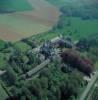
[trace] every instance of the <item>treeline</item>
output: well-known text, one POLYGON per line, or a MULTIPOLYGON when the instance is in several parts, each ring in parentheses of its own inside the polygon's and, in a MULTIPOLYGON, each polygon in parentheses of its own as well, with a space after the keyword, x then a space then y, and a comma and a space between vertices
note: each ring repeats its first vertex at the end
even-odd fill
POLYGON ((76 45, 78 50, 82 52, 87 52, 89 57, 91 58, 94 63, 96 63, 96 62, 98 59, 98 33, 94 34, 93 34, 88 37, 81 38, 77 44, 76 45))
POLYGON ((98 17, 98 6, 95 2, 95 4, 87 5, 80 6, 72 5, 67 5, 69 6, 66 5, 61 7, 60 10, 65 16, 69 16, 80 17, 85 20, 86 19, 97 19, 98 17))

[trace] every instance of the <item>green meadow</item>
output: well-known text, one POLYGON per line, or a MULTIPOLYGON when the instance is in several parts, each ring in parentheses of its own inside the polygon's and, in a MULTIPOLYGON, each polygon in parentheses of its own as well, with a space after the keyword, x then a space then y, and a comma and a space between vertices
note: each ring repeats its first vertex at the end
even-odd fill
POLYGON ((18 11, 31 10, 32 10, 32 6, 26 1, 28 0, 0 0, 0 9, 5 10, 9 10, 18 11))
POLYGON ((78 39, 84 37, 86 37, 92 34, 97 33, 98 33, 98 20, 97 19, 89 20, 91 19, 85 20, 83 20, 79 17, 66 17, 63 19, 64 23, 63 21, 64 25, 63 28, 61 30, 62 33, 66 34, 71 33, 73 37, 74 38, 78 39), (69 23, 66 21, 70 21, 70 25, 66 25, 66 23, 69 23))
POLYGON ((14 45, 14 47, 18 49, 19 50, 24 53, 33 48, 30 47, 30 46, 23 42, 16 42, 14 45))

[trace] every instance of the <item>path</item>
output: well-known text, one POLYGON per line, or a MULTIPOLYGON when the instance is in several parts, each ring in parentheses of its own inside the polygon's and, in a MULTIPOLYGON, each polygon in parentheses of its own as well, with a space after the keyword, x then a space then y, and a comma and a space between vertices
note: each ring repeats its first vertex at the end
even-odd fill
POLYGON ((80 100, 85 100, 89 93, 89 92, 96 81, 98 77, 98 70, 94 76, 92 76, 91 80, 88 84, 85 90, 82 95, 81 94, 80 100))

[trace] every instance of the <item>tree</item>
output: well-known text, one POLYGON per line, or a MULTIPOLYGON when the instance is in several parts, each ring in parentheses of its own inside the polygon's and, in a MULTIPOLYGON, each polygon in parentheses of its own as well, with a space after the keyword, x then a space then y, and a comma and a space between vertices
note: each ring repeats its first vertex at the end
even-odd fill
POLYGON ((83 82, 84 84, 83 79, 83 78, 81 74, 76 70, 73 71, 73 72, 69 74, 67 79, 61 82, 60 87, 61 99, 59 100, 65 100, 66 97, 66 100, 74 100, 71 98, 75 98, 75 100, 76 100, 78 93, 80 90, 79 90, 82 85, 83 87, 83 82))
POLYGON ((97 87, 94 92, 91 98, 93 100, 98 100, 98 87, 97 87))
POLYGON ((39 79, 35 79, 32 83, 31 81, 31 85, 29 89, 30 90, 32 94, 36 96, 38 100, 43 100, 42 97, 43 97, 42 88, 40 82, 40 80, 39 79))
POLYGON ((41 87, 44 89, 48 89, 48 79, 45 77, 41 77, 40 79, 41 87))
POLYGON ((82 49, 82 51, 90 49, 89 48, 89 44, 88 39, 84 38, 80 39, 79 42, 75 45, 79 48, 80 52, 82 49))
POLYGON ((7 74, 6 74, 9 86, 10 85, 14 85, 15 84, 17 80, 17 76, 13 70, 10 66, 7 66, 7 74))
POLYGON ((94 65, 92 61, 90 59, 81 57, 79 52, 78 52, 74 50, 69 50, 71 49, 67 50, 63 52, 62 52, 61 56, 62 60, 65 64, 68 64, 74 68, 76 68, 80 71, 84 73, 85 75, 90 76, 90 75, 94 70, 94 65))

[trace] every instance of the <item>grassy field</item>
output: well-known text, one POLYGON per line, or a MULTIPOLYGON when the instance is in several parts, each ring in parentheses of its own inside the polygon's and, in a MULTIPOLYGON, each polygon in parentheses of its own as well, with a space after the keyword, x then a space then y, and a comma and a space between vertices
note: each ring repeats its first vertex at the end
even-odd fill
POLYGON ((37 38, 41 40, 44 39, 44 40, 52 38, 62 33, 66 36, 67 35, 70 33, 72 34, 72 38, 75 39, 79 39, 83 37, 87 37, 91 35, 92 34, 98 33, 98 26, 97 28, 98 24, 98 20, 82 20, 81 18, 77 17, 65 17, 63 22, 64 24, 63 28, 59 29, 59 28, 54 31, 56 32, 50 32, 46 34, 40 34, 36 36, 37 38), (69 22, 68 21, 70 21, 70 25, 68 26, 65 24, 69 22))
POLYGON ((84 37, 86 37, 92 34, 97 33, 98 33, 98 26, 97 28, 98 24, 98 20, 93 20, 95 19, 91 20, 82 20, 81 18, 77 17, 65 17, 63 22, 64 24, 63 28, 61 29, 57 29, 57 31, 59 31, 61 33, 66 34, 64 35, 71 33, 73 38, 78 39, 84 37), (66 25, 66 22, 67 24, 69 20, 70 21, 70 25, 66 25))
MULTIPOLYGON (((46 0, 48 1, 57 6, 57 7, 61 7, 61 6, 65 5, 66 0, 46 0)), ((69 0, 68 1, 69 3, 69 0)))
MULTIPOLYGON (((60 8, 60 7, 65 6, 65 5, 68 6, 69 5, 70 6, 72 4, 74 5, 74 3, 72 3, 72 0, 70 5, 70 0, 46 0, 55 5, 56 7, 60 8)), ((76 3, 75 3, 75 6, 76 6, 76 3)))
POLYGON ((4 10, 4 11, 8 10, 19 11, 32 10, 32 6, 26 1, 28 0, 1 0, 0 3, 0 10, 4 10))
POLYGON ((74 7, 78 6, 82 6, 89 5, 93 4, 97 2, 96 0, 92 1, 93 0, 46 0, 48 1, 57 6, 57 7, 66 6, 76 6, 74 7))
POLYGON ((25 43, 21 42, 18 42, 14 44, 15 48, 16 48, 22 52, 24 53, 25 52, 31 49, 31 47, 25 43))
MULTIPOLYGON (((87 36, 91 34, 98 33, 98 27, 97 29, 98 23, 98 19, 94 19, 94 18, 90 20, 91 19, 86 20, 82 20, 80 17, 75 17, 75 14, 74 17, 67 17, 63 18, 62 23, 63 21, 63 25, 64 24, 62 29, 57 29, 57 32, 60 32, 65 34, 70 33, 72 33, 72 37, 75 38, 79 39, 80 38, 85 37, 83 36, 87 36), (68 26, 65 24, 69 21, 70 21, 70 25, 68 26)), ((94 13, 98 13, 96 11, 97 7, 94 8, 92 5, 96 3, 94 2, 93 2, 90 0, 84 0, 86 1, 78 0, 70 0, 72 1, 68 0, 46 0, 48 1, 56 6, 60 9, 60 8, 65 7, 66 9, 70 8, 70 9, 74 7, 77 11, 77 9, 80 10, 78 9, 83 10, 84 10, 84 13, 87 11, 88 15, 91 11, 92 9, 93 11, 92 15, 93 14, 94 16, 94 13), (83 7, 87 7, 85 6, 90 7, 87 9, 89 9, 88 11, 83 7), (76 8, 79 7, 81 8, 76 8)), ((70 13, 72 13, 71 10, 70 13)), ((85 13, 84 15, 86 16, 85 13)), ((82 11, 81 13, 83 13, 82 11)), ((77 16, 77 12, 76 15, 77 16)), ((66 15, 66 12, 65 13, 66 15)))

